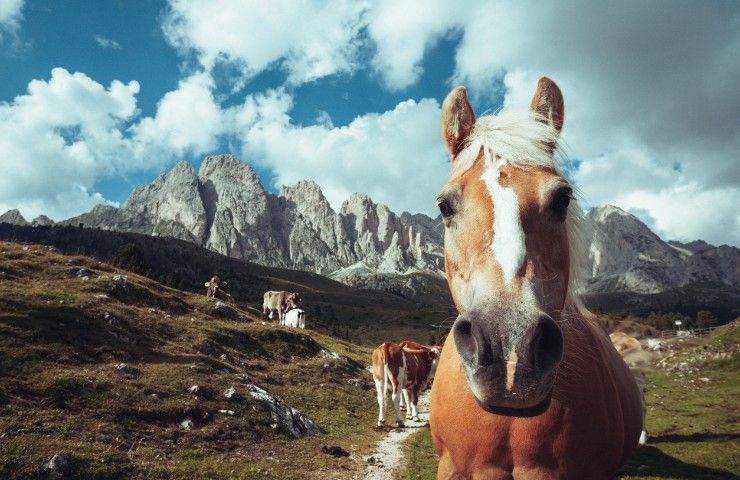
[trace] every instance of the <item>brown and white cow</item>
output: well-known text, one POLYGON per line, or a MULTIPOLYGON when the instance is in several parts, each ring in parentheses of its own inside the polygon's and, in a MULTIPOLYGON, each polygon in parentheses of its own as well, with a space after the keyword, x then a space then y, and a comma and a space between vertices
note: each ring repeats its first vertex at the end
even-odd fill
POLYGON ((278 316, 278 321, 280 325, 284 324, 285 313, 290 310, 298 307, 301 301, 298 293, 283 291, 266 291, 263 297, 263 314, 268 316, 271 320, 275 311, 278 316))
POLYGON ((229 294, 222 289, 227 286, 227 282, 223 281, 217 276, 213 276, 210 281, 204 283, 207 288, 206 296, 210 298, 215 298, 224 301, 232 303, 234 302, 234 298, 229 294))
POLYGON ((374 349, 372 356, 372 369, 376 390, 379 409, 378 426, 383 426, 385 422, 385 402, 386 394, 390 390, 395 413, 397 426, 403 427, 404 423, 400 411, 400 401, 402 396, 407 396, 407 409, 414 421, 419 421, 417 408, 418 396, 431 382, 435 374, 439 356, 439 350, 435 347, 428 349, 408 349, 394 343, 387 342, 374 349))
MULTIPOLYGON (((414 341, 404 340, 398 344, 403 348, 409 350, 425 350, 432 351, 434 348, 438 354, 441 353, 442 345, 425 345, 414 341)), ((409 392, 404 388, 400 403, 400 408, 406 411, 406 418, 411 420, 412 416, 411 409, 408 407, 409 403, 409 392)), ((426 387, 427 388, 431 388, 431 380, 426 387)))

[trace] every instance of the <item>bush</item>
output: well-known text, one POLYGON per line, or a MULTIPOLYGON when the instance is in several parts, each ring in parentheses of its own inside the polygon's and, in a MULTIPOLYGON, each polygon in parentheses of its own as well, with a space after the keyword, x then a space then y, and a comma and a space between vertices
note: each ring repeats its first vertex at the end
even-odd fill
POLYGON ((716 317, 709 311, 703 310, 696 313, 696 323, 698 328, 708 328, 717 326, 719 323, 716 317))
POLYGON ((111 259, 111 263, 116 266, 136 273, 143 274, 147 273, 148 267, 141 249, 136 244, 131 243, 121 246, 111 259))

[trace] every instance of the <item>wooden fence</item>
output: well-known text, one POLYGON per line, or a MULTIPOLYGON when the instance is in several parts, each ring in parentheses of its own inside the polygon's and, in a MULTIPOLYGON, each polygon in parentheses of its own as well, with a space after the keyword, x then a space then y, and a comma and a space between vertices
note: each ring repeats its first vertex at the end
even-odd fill
POLYGON ((708 327, 706 328, 699 328, 676 330, 664 330, 660 332, 660 337, 663 338, 686 337, 703 337, 709 335, 716 327, 708 327))

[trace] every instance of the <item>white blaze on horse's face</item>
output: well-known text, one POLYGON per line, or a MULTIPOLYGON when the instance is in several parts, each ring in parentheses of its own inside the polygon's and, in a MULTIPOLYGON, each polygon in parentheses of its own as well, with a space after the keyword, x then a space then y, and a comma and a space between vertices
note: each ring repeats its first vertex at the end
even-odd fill
POLYGON ((514 275, 521 269, 525 256, 525 248, 524 233, 522 229, 517 196, 513 189, 501 186, 499 182, 500 171, 503 161, 498 160, 495 165, 489 165, 481 178, 485 183, 492 200, 494 210, 493 221, 493 229, 495 233, 491 246, 493 253, 501 268, 505 283, 510 288, 514 275))

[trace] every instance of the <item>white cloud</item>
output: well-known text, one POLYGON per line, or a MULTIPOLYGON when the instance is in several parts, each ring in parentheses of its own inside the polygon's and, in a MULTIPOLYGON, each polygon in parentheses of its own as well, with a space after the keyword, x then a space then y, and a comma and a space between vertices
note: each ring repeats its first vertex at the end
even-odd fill
POLYGON ((284 0, 271 2, 230 0, 170 0, 170 9, 165 17, 163 29, 169 42, 186 53, 194 52, 200 64, 209 71, 222 61, 240 67, 243 75, 253 75, 276 64, 287 72, 289 84, 299 84, 333 74, 354 71, 358 46, 358 36, 367 2, 352 0, 337 0, 328 2, 317 0, 292 1, 284 0))
POLYGON ((708 190, 695 183, 682 183, 655 191, 639 190, 630 191, 618 196, 616 202, 627 210, 644 211, 650 216, 648 223, 662 238, 684 241, 703 239, 710 243, 721 244, 740 245, 740 190, 732 187, 717 188, 708 190))
POLYGON ((20 27, 20 22, 23 20, 22 11, 24 4, 24 0, 2 0, 0 3, 0 41, 2 41, 4 33, 15 34, 20 27))
POLYGON ((176 90, 167 93, 159 102, 155 116, 140 118, 135 99, 140 87, 136 80, 125 84, 115 79, 107 88, 82 73, 71 73, 62 68, 54 68, 49 80, 34 80, 29 83, 27 94, 18 96, 12 102, 0 103, 0 166, 3 173, 0 177, 0 211, 18 207, 28 219, 43 213, 58 220, 87 211, 95 204, 107 201, 93 189, 96 182, 108 176, 157 170, 179 158, 186 153, 200 154, 215 147, 217 137, 222 134, 222 111, 212 97, 212 81, 207 74, 196 74, 181 81, 176 90))
POLYGON ((137 158, 144 158, 152 155, 167 158, 174 156, 181 156, 188 152, 197 153, 211 150, 216 147, 217 136, 223 132, 222 111, 213 96, 213 81, 210 75, 203 73, 197 73, 180 81, 177 89, 166 93, 158 103, 155 116, 145 118, 131 128, 137 158))
POLYGON ((354 192, 368 193, 375 201, 384 203, 396 211, 408 210, 432 213, 434 206, 434 189, 442 185, 449 173, 449 161, 438 135, 439 104, 435 100, 425 99, 418 102, 408 100, 400 103, 392 110, 381 113, 368 113, 359 117, 345 127, 334 127, 329 123, 303 127, 292 124, 287 113, 292 105, 290 96, 282 92, 272 91, 265 95, 250 96, 238 111, 240 128, 245 132, 244 155, 274 169, 277 185, 289 185, 303 179, 311 179, 320 184, 327 198, 335 209, 354 192))
POLYGON ((375 5, 368 14, 368 32, 377 49, 372 61, 374 70, 380 75, 387 87, 394 90, 400 90, 417 82, 422 72, 422 61, 427 50, 431 47, 452 28, 460 25, 465 17, 467 7, 464 3, 444 1, 431 5, 425 0, 417 0, 401 2, 390 0, 382 0, 375 5))
POLYGON ((121 169, 124 161, 120 154, 126 146, 121 131, 122 126, 135 115, 139 84, 134 81, 125 84, 114 80, 107 89, 81 73, 71 74, 62 68, 55 68, 49 81, 35 80, 29 83, 27 94, 16 97, 12 103, 0 103, 0 156, 3 174, 0 178, 0 204, 9 207, 20 205, 24 214, 30 217, 56 209, 61 213, 65 209, 71 213, 78 213, 91 204, 84 199, 94 198, 95 194, 87 192, 97 178, 121 169))
POLYGON ((120 44, 116 41, 112 39, 105 37, 101 35, 95 35, 94 38, 96 42, 101 48, 108 49, 119 49, 121 48, 120 44))

